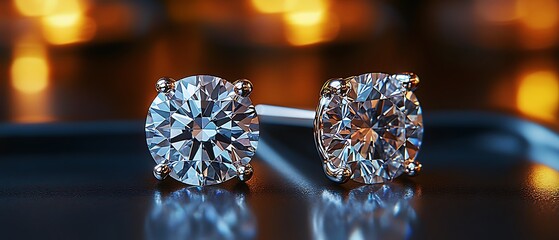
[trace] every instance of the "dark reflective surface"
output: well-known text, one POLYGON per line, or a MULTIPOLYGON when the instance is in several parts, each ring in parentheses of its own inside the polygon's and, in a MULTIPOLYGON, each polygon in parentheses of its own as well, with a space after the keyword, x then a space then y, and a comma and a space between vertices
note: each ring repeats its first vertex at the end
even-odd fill
POLYGON ((10 230, 3 233, 5 238, 106 239, 236 239, 342 239, 348 237, 372 239, 475 239, 508 238, 548 239, 559 235, 559 173, 554 168, 557 163, 556 145, 550 144, 557 139, 557 134, 538 125, 511 117, 491 114, 457 112, 426 115, 425 146, 419 156, 425 166, 423 174, 413 178, 401 177, 392 183, 384 185, 364 186, 352 183, 340 186, 329 182, 323 173, 310 128, 288 127, 262 123, 262 136, 257 155, 253 160, 255 175, 247 184, 231 181, 223 185, 205 188, 187 187, 169 179, 158 183, 152 176, 153 161, 146 148, 142 122, 51 124, 31 126, 3 125, 0 130, 0 156, 3 166, 0 171, 0 226, 10 230))

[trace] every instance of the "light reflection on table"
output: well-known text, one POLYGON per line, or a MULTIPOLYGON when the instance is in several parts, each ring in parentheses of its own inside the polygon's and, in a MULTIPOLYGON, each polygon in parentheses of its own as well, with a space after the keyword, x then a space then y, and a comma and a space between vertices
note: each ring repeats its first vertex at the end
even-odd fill
POLYGON ((415 210, 411 203, 415 193, 414 189, 394 183, 389 183, 385 184, 369 185, 357 188, 350 191, 348 196, 345 198, 341 192, 328 190, 323 191, 318 202, 312 210, 311 219, 312 228, 315 239, 404 239, 411 236, 416 214, 415 210))
POLYGON ((188 187, 169 193, 166 197, 164 193, 157 191, 154 194, 152 207, 146 218, 145 225, 145 239, 253 239, 256 234, 256 220, 254 215, 246 203, 244 193, 234 194, 227 190, 218 188, 208 187, 188 187))

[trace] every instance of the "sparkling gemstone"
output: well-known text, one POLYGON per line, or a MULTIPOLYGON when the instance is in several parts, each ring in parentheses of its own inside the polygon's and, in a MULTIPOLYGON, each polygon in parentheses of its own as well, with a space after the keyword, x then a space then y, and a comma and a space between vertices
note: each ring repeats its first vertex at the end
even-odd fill
POLYGON ((237 166, 248 164, 255 152, 259 137, 259 121, 254 107, 250 99, 236 94, 233 84, 223 79, 212 76, 200 75, 185 78, 177 81, 174 89, 168 93, 159 93, 150 106, 146 121, 146 135, 148 148, 156 163, 167 163, 171 169, 170 177, 189 185, 208 185, 217 184, 228 180, 237 175, 237 166))
POLYGON ((391 75, 379 73, 370 73, 347 79, 350 87, 346 94, 327 94, 321 97, 316 119, 315 133, 317 134, 317 143, 320 152, 326 161, 327 167, 336 171, 349 167, 352 172, 351 179, 368 184, 386 182, 402 174, 405 170, 404 163, 415 159, 421 145, 423 132, 422 113, 420 105, 413 92, 405 90, 404 81, 397 75, 391 75))

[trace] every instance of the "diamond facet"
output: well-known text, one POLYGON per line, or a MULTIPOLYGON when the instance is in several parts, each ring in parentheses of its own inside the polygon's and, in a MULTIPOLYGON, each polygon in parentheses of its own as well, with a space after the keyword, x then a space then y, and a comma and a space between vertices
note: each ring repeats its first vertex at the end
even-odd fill
POLYGON ((348 167, 352 173, 350 178, 356 181, 368 184, 379 183, 394 179, 404 172, 406 162, 414 161, 421 144, 423 132, 422 112, 419 102, 412 91, 407 91, 401 75, 391 75, 380 73, 370 73, 342 80, 349 84, 350 88, 345 94, 325 94, 321 97, 315 121, 315 130, 317 145, 322 156, 325 160, 325 168, 334 173, 342 171, 348 167))
POLYGON ((228 180, 237 175, 237 168, 248 164, 255 152, 259 137, 259 121, 254 107, 250 99, 237 94, 233 85, 225 80, 214 76, 200 75, 184 78, 175 82, 172 91, 159 93, 150 106, 146 121, 146 137, 149 150, 156 163, 166 164, 171 168, 170 176, 177 180, 190 185, 208 185, 217 184, 228 180))

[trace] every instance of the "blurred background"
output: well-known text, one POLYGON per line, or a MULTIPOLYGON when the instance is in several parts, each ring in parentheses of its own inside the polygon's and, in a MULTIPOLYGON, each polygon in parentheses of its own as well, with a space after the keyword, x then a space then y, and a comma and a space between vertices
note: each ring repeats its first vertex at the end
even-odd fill
POLYGON ((252 80, 256 89, 252 96, 254 102, 312 109, 316 106, 320 87, 326 79, 372 72, 391 72, 414 71, 423 79, 417 94, 426 113, 442 110, 477 110, 502 112, 536 121, 553 129, 558 129, 559 89, 558 55, 559 37, 559 1, 549 0, 398 1, 267 0, 217 1, 142 0, 138 1, 50 0, 12 0, 0 2, 0 121, 20 123, 142 119, 155 95, 154 83, 160 76, 169 76, 177 79, 194 74, 211 74, 233 81, 242 77, 252 80))

